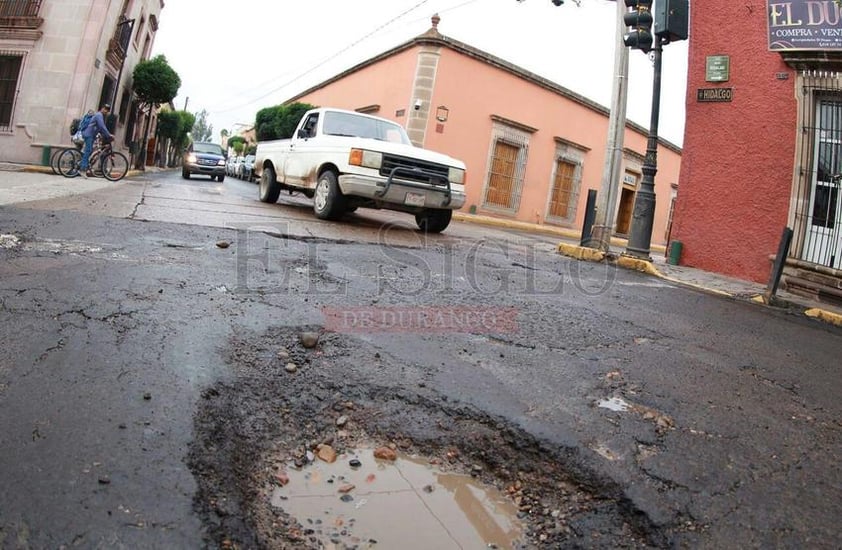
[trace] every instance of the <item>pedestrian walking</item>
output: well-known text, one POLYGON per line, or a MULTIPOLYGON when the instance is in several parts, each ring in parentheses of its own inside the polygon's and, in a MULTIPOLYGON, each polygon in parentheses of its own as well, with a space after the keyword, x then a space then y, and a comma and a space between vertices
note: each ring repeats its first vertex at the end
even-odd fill
POLYGON ((89 168, 89 163, 93 148, 94 141, 98 133, 101 134, 103 139, 109 142, 114 138, 105 125, 105 117, 110 113, 111 107, 108 103, 102 105, 99 111, 95 113, 93 119, 82 132, 84 140, 84 147, 80 167, 82 176, 86 178, 92 175, 89 168))

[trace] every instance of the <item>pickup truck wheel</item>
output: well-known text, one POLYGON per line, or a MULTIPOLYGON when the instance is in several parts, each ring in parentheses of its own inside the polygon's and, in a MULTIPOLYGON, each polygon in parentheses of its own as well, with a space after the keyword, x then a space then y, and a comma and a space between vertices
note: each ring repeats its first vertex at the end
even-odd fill
POLYGON ((452 210, 446 209, 428 209, 416 215, 416 223, 421 230, 427 233, 439 233, 446 229, 451 221, 452 217, 452 210))
POLYGON ((186 179, 190 179, 190 173, 187 169, 183 169, 182 172, 182 178, 186 179))
POLYGON ((262 173, 259 186, 259 197, 261 202, 269 203, 273 203, 277 202, 281 190, 276 178, 274 170, 270 167, 265 167, 262 173))
POLYGON ((217 176, 217 179, 219 182, 223 182, 225 178, 225 175, 223 174, 221 174, 217 176))
POLYGON ((314 202, 314 212, 319 219, 334 220, 342 216, 346 211, 345 206, 346 200, 339 189, 337 175, 331 171, 326 171, 319 177, 313 198, 314 202))

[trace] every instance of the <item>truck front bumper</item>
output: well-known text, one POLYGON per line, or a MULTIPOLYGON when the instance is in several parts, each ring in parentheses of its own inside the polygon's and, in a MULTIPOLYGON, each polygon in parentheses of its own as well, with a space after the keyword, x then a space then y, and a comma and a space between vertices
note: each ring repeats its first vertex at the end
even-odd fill
POLYGON ((344 195, 364 198, 383 203, 383 207, 405 210, 416 210, 420 208, 450 209, 455 210, 460 208, 464 205, 466 198, 463 192, 449 187, 428 185, 394 180, 392 178, 374 177, 351 174, 339 175, 339 187, 344 195))

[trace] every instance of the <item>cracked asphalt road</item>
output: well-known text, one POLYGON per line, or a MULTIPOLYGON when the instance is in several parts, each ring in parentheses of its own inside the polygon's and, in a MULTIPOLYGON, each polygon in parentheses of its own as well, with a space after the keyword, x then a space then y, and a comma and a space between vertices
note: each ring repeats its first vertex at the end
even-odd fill
MULTIPOLYGON (((624 513, 644 517, 645 544, 702 547, 835 547, 841 537, 842 495, 839 355, 842 331, 783 311, 710 296, 609 266, 574 262, 553 253, 552 240, 455 223, 444 235, 424 239, 402 215, 361 211, 340 224, 315 221, 305 200, 282 198, 278 206, 258 203, 254 185, 228 179, 223 185, 166 172, 69 198, 0 207, 0 233, 17 235, 19 242, 0 251, 0 548, 115 548, 216 546, 213 528, 197 503, 198 483, 188 464, 189 448, 196 440, 202 392, 221 384, 237 385, 239 375, 230 360, 233 338, 265 342, 296 327, 324 327, 330 313, 355 324, 363 311, 405 311, 433 307, 516 312, 516 326, 476 332, 400 331, 378 333, 348 324, 338 329, 351 356, 358 347, 391 358, 388 366, 365 360, 313 367, 312 396, 348 383, 389 393, 389 415, 396 399, 445 402, 468 417, 481 415, 542 443, 544 456, 576 473, 595 495, 621 503, 624 513), (611 411, 596 404, 612 396, 625 400, 627 411, 611 411)), ((618 545, 628 533, 619 528, 600 539, 579 532, 563 544, 618 545)), ((307 387, 290 383, 288 388, 307 400, 307 387)))

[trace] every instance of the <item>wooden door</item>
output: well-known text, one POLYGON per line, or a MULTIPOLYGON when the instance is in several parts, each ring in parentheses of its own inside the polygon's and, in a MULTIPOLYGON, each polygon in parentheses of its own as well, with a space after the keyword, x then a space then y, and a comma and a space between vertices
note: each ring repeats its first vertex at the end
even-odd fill
POLYGON ((570 216, 570 209, 573 192, 573 184, 575 176, 576 165, 567 161, 559 159, 557 162, 553 187, 550 199, 549 213, 549 217, 560 218, 564 219, 570 216))
POLYGON ((487 205, 505 208, 513 208, 513 199, 517 161, 520 147, 499 140, 495 142, 494 151, 485 202, 487 205))
POLYGON ((635 192, 632 190, 624 187, 621 192, 620 202, 617 216, 616 229, 616 233, 622 235, 627 235, 630 230, 631 219, 634 206, 635 192))

